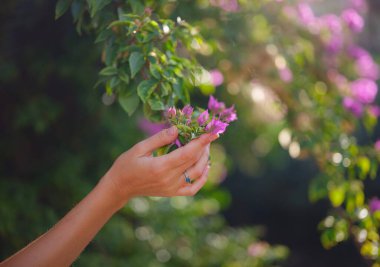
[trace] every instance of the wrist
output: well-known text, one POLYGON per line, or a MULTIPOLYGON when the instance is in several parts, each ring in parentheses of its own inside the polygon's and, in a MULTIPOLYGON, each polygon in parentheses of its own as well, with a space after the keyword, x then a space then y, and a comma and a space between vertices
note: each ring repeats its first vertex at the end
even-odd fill
POLYGON ((121 191, 119 186, 114 180, 111 173, 107 172, 99 182, 97 186, 103 193, 102 196, 103 194, 104 201, 107 201, 110 207, 111 208, 116 212, 122 208, 129 200, 130 199, 129 194, 123 193, 121 191))

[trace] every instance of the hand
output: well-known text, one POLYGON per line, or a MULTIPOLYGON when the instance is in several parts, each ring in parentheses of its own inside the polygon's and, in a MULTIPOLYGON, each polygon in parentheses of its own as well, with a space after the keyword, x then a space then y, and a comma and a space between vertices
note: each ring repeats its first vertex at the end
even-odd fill
POLYGON ((186 145, 166 155, 158 157, 153 157, 152 152, 158 148, 174 142, 178 135, 178 128, 174 127, 164 130, 153 136, 137 144, 118 158, 102 180, 113 185, 114 191, 124 204, 129 199, 136 196, 188 196, 196 194, 206 182, 208 173, 209 144, 213 141, 218 138, 219 135, 205 134, 186 145), (194 183, 190 184, 186 184, 184 174, 185 170, 194 183))

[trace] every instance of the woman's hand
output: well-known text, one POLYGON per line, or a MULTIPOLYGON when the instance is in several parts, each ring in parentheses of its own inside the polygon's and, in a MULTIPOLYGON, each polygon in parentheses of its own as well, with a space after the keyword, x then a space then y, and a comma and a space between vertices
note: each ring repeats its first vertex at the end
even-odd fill
POLYGON ((119 157, 101 181, 111 185, 114 189, 115 195, 121 201, 122 205, 131 198, 137 196, 186 196, 193 195, 199 191, 206 181, 208 173, 209 143, 218 138, 218 135, 205 134, 186 145, 166 155, 155 157, 151 156, 153 151, 163 146, 174 142, 178 135, 177 127, 173 127, 162 131, 155 135, 137 144, 119 157), (186 183, 184 173, 185 171, 194 182, 191 184, 186 183))

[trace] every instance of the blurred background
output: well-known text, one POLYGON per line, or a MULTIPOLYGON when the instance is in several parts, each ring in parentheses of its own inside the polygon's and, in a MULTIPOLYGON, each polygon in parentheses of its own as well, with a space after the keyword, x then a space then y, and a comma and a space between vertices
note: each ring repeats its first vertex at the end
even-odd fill
MULTIPOLYGON (((229 104, 235 103, 239 118, 213 146, 213 165, 209 182, 197 197, 168 199, 150 198, 139 198, 132 201, 107 224, 73 266, 272 266, 347 267, 370 266, 351 239, 326 251, 320 240, 319 224, 328 214, 331 202, 327 199, 311 203, 309 193, 309 184, 320 172, 320 163, 302 149, 303 143, 290 141, 291 129, 304 126, 309 114, 320 109, 300 109, 315 100, 299 92, 317 84, 317 93, 328 90, 330 83, 316 83, 327 79, 330 63, 321 58, 330 56, 321 50, 324 45, 317 37, 315 25, 305 27, 308 15, 301 24, 294 17, 301 18, 296 8, 286 7, 288 1, 274 1, 269 6, 256 1, 170 1, 162 6, 162 13, 173 18, 178 16, 198 26, 205 39, 211 41, 202 49, 199 61, 208 68, 212 86, 204 86, 193 93, 193 101, 202 106, 207 105, 208 94, 212 93, 229 104), (309 57, 315 57, 313 64, 296 65, 309 57), (236 15, 240 8, 244 15, 236 15)), ((94 87, 102 63, 100 59, 102 47, 94 44, 93 35, 76 33, 70 13, 54 21, 55 1, 41 0, 2 0, 0 11, 0 258, 4 259, 47 230, 90 191, 118 155, 149 134, 154 126, 145 120, 141 112, 130 117, 101 89, 94 87)), ((367 49, 375 61, 380 51, 380 7, 377 0, 366 2, 366 10, 361 13, 366 24, 360 32, 349 40, 367 49)), ((333 92, 318 108, 327 110, 334 106, 333 114, 322 115, 332 119, 337 114, 346 118, 350 134, 356 138, 359 144, 369 144, 377 140, 378 132, 377 126, 369 135, 354 115, 340 115, 351 110, 342 105, 342 96, 333 92)), ((341 14, 352 2, 343 1, 313 1, 311 5, 316 17, 325 14, 341 14)), ((366 198, 379 195, 380 187, 378 180, 374 179, 366 182, 366 198)), ((314 124, 308 131, 318 133, 319 124, 314 124)), ((320 136, 328 142, 330 137, 320 136)))

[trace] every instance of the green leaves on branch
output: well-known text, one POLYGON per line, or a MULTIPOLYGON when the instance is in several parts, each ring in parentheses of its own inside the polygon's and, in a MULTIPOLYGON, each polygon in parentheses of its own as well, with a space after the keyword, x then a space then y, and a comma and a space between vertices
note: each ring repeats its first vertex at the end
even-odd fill
POLYGON ((134 78, 136 75, 141 69, 144 64, 145 63, 143 54, 139 52, 132 52, 129 58, 129 63, 131 75, 131 78, 134 78))
POLYGON ((58 0, 57 5, 56 3, 55 14, 55 19, 57 19, 61 17, 69 8, 71 4, 72 0, 58 0))

